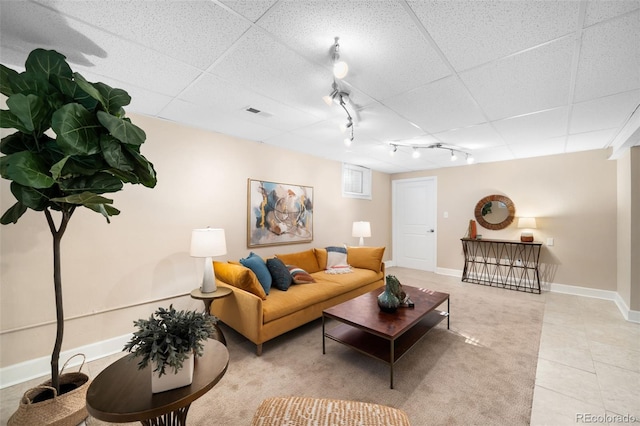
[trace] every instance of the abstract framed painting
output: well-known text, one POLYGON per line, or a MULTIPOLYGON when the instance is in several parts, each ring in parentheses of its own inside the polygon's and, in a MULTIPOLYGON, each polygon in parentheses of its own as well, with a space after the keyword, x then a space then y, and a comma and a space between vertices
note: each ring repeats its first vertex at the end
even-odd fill
POLYGON ((307 243, 313 241, 313 187, 308 186, 257 180, 248 178, 247 243, 248 248, 262 246, 307 243))

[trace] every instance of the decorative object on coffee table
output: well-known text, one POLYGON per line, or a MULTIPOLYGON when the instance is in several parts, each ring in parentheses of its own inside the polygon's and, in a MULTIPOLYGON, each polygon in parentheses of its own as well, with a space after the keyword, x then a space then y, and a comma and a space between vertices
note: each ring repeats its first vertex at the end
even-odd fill
POLYGON ((387 275, 385 281, 385 288, 383 292, 377 297, 378 305, 381 310, 385 312, 392 313, 396 311, 401 302, 404 298, 400 299, 400 293, 401 291, 400 284, 396 277, 392 275, 387 275))
POLYGON ((133 322, 138 329, 123 349, 142 359, 138 363, 138 367, 142 369, 152 364, 151 376, 152 392, 157 393, 188 385, 192 382, 193 374, 193 356, 202 356, 205 342, 214 329, 212 318, 207 314, 190 311, 176 311, 171 304, 168 310, 161 307, 147 320, 142 319, 133 322))

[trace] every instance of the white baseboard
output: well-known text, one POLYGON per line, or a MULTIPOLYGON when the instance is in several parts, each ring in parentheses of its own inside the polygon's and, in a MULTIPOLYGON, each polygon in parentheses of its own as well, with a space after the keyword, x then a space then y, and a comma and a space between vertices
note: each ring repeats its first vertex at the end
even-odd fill
POLYGON ((462 276, 462 272, 461 270, 442 268, 436 268, 435 274, 436 273, 437 274, 461 278, 462 276))
MULTIPOLYGON (((33 379, 43 377, 43 382, 50 378, 50 356, 47 356, 0 368, 0 389, 24 382, 33 379)), ((61 352, 60 357, 60 366, 73 355, 80 353, 84 354, 87 362, 108 356, 116 353, 121 352, 126 342, 130 340, 131 335, 127 334, 87 345, 77 348, 61 352)), ((68 364, 67 369, 79 366, 82 361, 82 357, 76 357, 68 364)))

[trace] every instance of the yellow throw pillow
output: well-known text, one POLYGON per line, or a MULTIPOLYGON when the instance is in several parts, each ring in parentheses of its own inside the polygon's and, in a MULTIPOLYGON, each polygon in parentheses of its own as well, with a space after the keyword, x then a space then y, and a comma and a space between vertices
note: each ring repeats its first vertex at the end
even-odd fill
POLYGON ((250 269, 239 264, 235 264, 222 262, 213 261, 215 275, 220 281, 244 290, 253 294, 259 297, 263 300, 266 300, 267 296, 256 275, 250 269))
POLYGON ((314 248, 314 253, 315 253, 318 264, 318 265, 321 269, 322 270, 326 269, 327 261, 327 250, 323 248, 314 248))
POLYGON ((347 247, 347 263, 353 267, 358 268, 369 269, 377 272, 381 271, 382 260, 385 249, 385 247, 347 247))
POLYGON ((319 265, 313 248, 305 251, 293 253, 285 254, 276 254, 276 257, 282 260, 285 265, 294 265, 298 267, 303 269, 309 273, 314 273, 322 270, 319 265))

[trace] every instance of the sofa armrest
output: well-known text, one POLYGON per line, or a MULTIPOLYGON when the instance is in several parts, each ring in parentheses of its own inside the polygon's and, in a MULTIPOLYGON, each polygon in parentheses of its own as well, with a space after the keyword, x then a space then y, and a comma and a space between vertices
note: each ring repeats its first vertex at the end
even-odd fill
POLYGON ((225 324, 237 331, 255 344, 262 344, 260 331, 263 323, 263 307, 261 298, 249 292, 221 281, 217 279, 217 285, 221 287, 227 287, 233 291, 230 295, 217 299, 211 304, 210 312, 221 320, 225 324))

